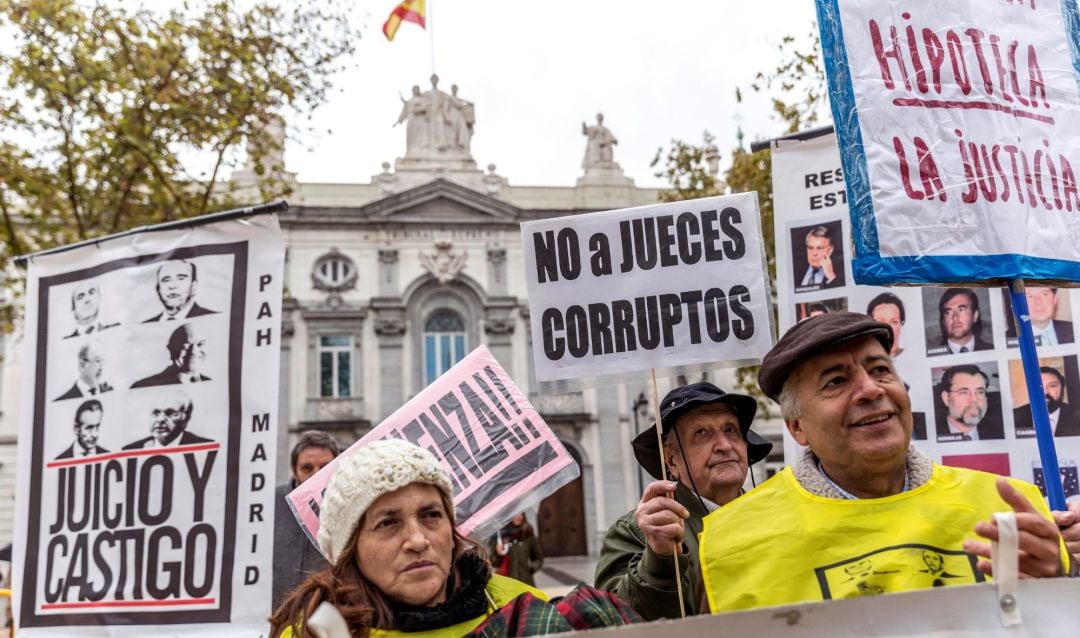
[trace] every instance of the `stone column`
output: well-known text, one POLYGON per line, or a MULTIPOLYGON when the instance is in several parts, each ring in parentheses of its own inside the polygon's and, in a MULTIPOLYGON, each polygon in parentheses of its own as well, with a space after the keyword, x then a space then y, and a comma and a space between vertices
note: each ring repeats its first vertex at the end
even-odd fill
POLYGON ((510 296, 509 297, 491 298, 484 308, 485 314, 483 324, 486 342, 488 348, 499 363, 514 377, 513 360, 513 335, 516 323, 513 313, 516 306, 516 300, 510 296))
POLYGON ((282 307, 281 348, 280 358, 277 451, 277 483, 282 483, 290 477, 291 470, 289 466, 291 418, 290 410, 291 374, 291 367, 290 363, 292 339, 295 333, 295 327, 293 319, 293 313, 299 306, 294 298, 285 298, 282 307))
POLYGON ((487 256, 489 280, 489 285, 488 294, 493 295, 507 295, 506 267, 506 248, 499 246, 489 246, 487 249, 487 256))
POLYGON ((398 285, 398 271, 399 253, 397 249, 391 248, 383 248, 378 250, 379 274, 379 285, 378 287, 380 296, 395 296, 399 294, 398 285))
POLYGON ((374 313, 374 330, 377 338, 380 375, 379 382, 379 421, 383 420, 404 403, 404 336, 406 332, 405 307, 399 300, 373 299, 371 307, 374 313))

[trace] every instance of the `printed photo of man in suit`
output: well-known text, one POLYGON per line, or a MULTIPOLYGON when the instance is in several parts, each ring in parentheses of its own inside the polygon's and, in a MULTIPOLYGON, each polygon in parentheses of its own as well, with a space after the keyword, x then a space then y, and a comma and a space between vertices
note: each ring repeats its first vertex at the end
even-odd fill
POLYGON ((56 460, 86 457, 96 455, 104 454, 109 451, 97 445, 100 432, 100 427, 103 417, 103 406, 97 399, 90 399, 79 405, 75 412, 74 425, 75 442, 56 457, 56 460))
POLYGON ((813 227, 801 238, 802 229, 793 229, 792 234, 792 251, 795 280, 795 292, 803 292, 843 286, 845 282, 843 254, 837 250, 834 235, 839 235, 839 222, 834 222, 813 227), (798 244, 800 241, 805 245, 805 254, 798 244))
MULTIPOLYGON (((1062 316, 1069 317, 1068 291, 1060 292, 1058 288, 1037 286, 1026 286, 1025 293, 1034 338, 1037 346, 1050 346, 1074 343, 1074 329, 1072 321, 1056 318, 1062 316), (1063 298, 1064 304, 1060 303, 1063 298)), ((1016 347, 1018 340, 1014 322, 1010 320, 1005 322, 1007 345, 1011 347, 1016 347)), ((1007 289, 1003 289, 1003 297, 1006 316, 1011 317, 1012 313, 1011 298, 1007 289)))
POLYGON ((151 435, 124 446, 124 450, 137 449, 165 448, 212 442, 212 440, 197 435, 187 430, 193 410, 192 400, 184 393, 178 389, 161 393, 157 396, 149 411, 151 435))
MULTIPOLYGON (((1080 436, 1080 409, 1065 401, 1066 381, 1064 374, 1053 366, 1041 366, 1040 368, 1051 428, 1055 437, 1080 436)), ((1035 437, 1035 431, 1030 403, 1014 409, 1014 425, 1017 438, 1035 437)))
POLYGON ((206 340, 199 337, 191 323, 185 323, 172 332, 166 345, 170 362, 166 368, 160 372, 135 382, 130 388, 136 388, 176 384, 197 383, 212 380, 200 371, 205 360, 206 352, 206 340))
POLYGON ((108 382, 103 380, 104 363, 103 346, 98 340, 92 340, 82 345, 78 351, 78 377, 72 387, 58 397, 54 401, 97 395, 114 390, 108 382))
POLYGON ((168 261, 159 266, 156 275, 156 288, 157 294, 164 308, 163 312, 142 322, 144 323, 176 320, 214 314, 218 311, 205 308, 196 303, 195 296, 197 289, 197 266, 193 263, 181 259, 168 261))
POLYGON ((946 368, 939 385, 941 403, 937 411, 937 442, 995 440, 1004 438, 1004 428, 1001 416, 999 393, 989 391, 989 376, 978 366, 973 364, 963 364, 946 368))
POLYGON ((928 340, 927 355, 959 354, 976 351, 992 350, 994 345, 983 338, 983 321, 984 317, 981 313, 979 298, 974 290, 967 288, 947 288, 938 301, 938 319, 940 331, 940 340, 937 345, 931 346, 928 340))
POLYGON ((99 321, 99 315, 101 303, 101 293, 99 285, 92 281, 87 281, 76 284, 71 296, 72 313, 76 323, 76 327, 72 333, 65 335, 64 339, 85 335, 118 326, 120 323, 106 323, 99 321))

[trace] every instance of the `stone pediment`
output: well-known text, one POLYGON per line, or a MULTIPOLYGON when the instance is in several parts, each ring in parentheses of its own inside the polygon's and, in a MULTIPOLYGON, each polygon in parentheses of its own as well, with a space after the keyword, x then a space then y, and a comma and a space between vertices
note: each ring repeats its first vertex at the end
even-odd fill
POLYGON ((415 222, 476 223, 497 221, 515 223, 519 221, 521 212, 519 208, 508 203, 443 179, 436 180, 403 192, 391 195, 361 207, 361 213, 369 219, 399 222, 415 222))

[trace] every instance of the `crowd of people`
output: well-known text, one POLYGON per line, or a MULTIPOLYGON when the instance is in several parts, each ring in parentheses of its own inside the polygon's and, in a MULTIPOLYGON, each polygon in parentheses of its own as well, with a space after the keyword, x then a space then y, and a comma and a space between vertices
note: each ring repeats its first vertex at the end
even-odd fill
MULTIPOLYGON (((1014 511, 1019 535, 1019 571, 1024 578, 1080 576, 1080 503, 1063 512, 1050 512, 1037 488, 1023 481, 938 464, 911 445, 913 420, 908 390, 893 365, 895 330, 867 315, 835 311, 810 318, 790 328, 763 360, 757 380, 763 393, 778 404, 788 432, 803 448, 786 468, 760 486, 743 492, 749 466, 767 456, 772 445, 752 430, 758 401, 703 381, 673 389, 660 404, 661 441, 651 426, 632 441, 638 463, 657 480, 645 487, 638 505, 608 528, 598 560, 594 587, 582 585, 563 598, 551 600, 531 582, 543 562, 536 536, 523 515, 517 516, 484 547, 457 532, 450 479, 431 453, 404 441, 386 440, 370 444, 340 461, 324 493, 317 543, 328 563, 310 549, 295 523, 279 517, 275 548, 273 636, 350 635, 492 636, 533 635, 806 601, 817 601, 981 582, 994 573, 990 544, 999 538, 993 512, 1014 511)), ((337 446, 326 434, 305 434, 292 455, 292 481, 278 489, 286 491, 337 456, 337 446)))

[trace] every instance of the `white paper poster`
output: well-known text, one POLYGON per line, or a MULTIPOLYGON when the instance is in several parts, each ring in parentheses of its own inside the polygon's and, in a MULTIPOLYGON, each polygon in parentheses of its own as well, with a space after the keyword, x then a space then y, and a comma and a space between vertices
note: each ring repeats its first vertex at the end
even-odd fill
POLYGON ((142 232, 31 259, 27 281, 25 373, 21 406, 14 582, 19 636, 266 635, 269 612, 278 377, 284 247, 275 216, 264 216, 175 230, 142 232))

